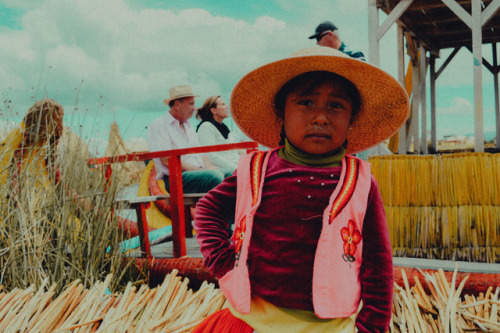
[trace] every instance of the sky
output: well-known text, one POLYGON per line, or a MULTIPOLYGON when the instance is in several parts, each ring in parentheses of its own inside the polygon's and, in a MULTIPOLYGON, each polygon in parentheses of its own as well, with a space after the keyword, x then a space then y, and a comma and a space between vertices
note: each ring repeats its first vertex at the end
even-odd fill
MULTIPOLYGON (((246 73, 269 62, 281 59, 300 49, 313 46, 314 42, 307 38, 321 21, 330 20, 338 26, 342 40, 352 49, 361 50, 368 58, 368 0, 197 0, 170 1, 166 0, 0 0, 0 126, 7 127, 20 120, 28 108, 38 99, 49 97, 58 100, 65 108, 65 124, 101 152, 107 141, 111 122, 117 121, 122 136, 126 141, 145 140, 148 123, 166 113, 167 108, 163 103, 171 86, 188 83, 200 97, 196 99, 198 108, 208 96, 220 95, 229 103, 232 88, 246 73)), ((447 135, 473 135, 474 130, 472 54, 464 49, 459 52, 437 81, 438 138, 447 135)), ((487 69, 483 70, 484 134, 495 131, 493 76, 487 69)), ((396 29, 394 25, 381 40, 381 68, 396 77, 397 71, 396 29)), ((491 45, 484 45, 482 54, 492 64, 491 45)), ((436 68, 440 67, 451 50, 442 50, 436 68)), ((228 125, 236 131, 234 124, 229 120, 228 125)), ((381 13, 381 21, 386 17, 381 13)))

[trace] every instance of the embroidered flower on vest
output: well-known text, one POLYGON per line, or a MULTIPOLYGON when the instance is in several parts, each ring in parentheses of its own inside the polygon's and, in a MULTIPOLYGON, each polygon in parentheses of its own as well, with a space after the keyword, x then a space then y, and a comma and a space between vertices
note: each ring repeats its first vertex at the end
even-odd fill
POLYGON ((232 238, 233 243, 235 244, 236 261, 236 265, 239 259, 240 253, 242 246, 246 229, 246 216, 241 222, 239 226, 236 228, 232 238))
POLYGON ((361 240, 361 234, 356 228, 355 224, 353 220, 349 220, 348 226, 341 229, 341 236, 344 242, 344 247, 343 245, 344 253, 341 257, 347 262, 351 262, 355 261, 354 255, 356 251, 357 247, 361 240))

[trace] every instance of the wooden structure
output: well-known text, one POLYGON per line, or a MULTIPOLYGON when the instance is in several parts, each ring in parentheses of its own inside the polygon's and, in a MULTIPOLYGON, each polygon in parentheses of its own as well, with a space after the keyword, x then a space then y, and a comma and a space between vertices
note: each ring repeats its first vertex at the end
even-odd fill
MULTIPOLYGON (((255 150, 259 145, 255 142, 244 142, 238 143, 197 147, 182 149, 177 149, 154 152, 138 153, 109 157, 89 159, 88 164, 93 165, 98 164, 107 165, 106 172, 109 177, 112 163, 121 163, 129 161, 143 161, 163 157, 168 157, 169 179, 169 185, 170 191, 169 198, 171 206, 171 215, 174 253, 174 257, 178 258, 186 256, 186 248, 185 205, 187 201, 193 199, 188 196, 184 196, 182 183, 181 156, 188 154, 197 154, 237 149, 255 150)), ((167 197, 157 197, 147 197, 148 200, 139 199, 134 202, 137 213, 139 232, 140 234, 141 246, 147 256, 150 257, 150 250, 148 234, 148 228, 145 211, 145 205, 150 204, 151 201, 166 199, 167 197)))
POLYGON ((406 39, 407 49, 410 56, 412 79, 412 115, 407 124, 407 128, 403 127, 399 133, 399 154, 407 154, 413 141, 415 153, 428 154, 427 144, 426 75, 428 66, 430 74, 431 136, 431 150, 437 151, 436 108, 436 81, 442 72, 462 47, 469 49, 472 54, 474 93, 475 131, 475 152, 484 152, 482 73, 482 64, 494 75, 496 126, 496 147, 500 149, 500 116, 498 75, 500 71, 497 55, 497 44, 500 40, 500 0, 368 0, 369 32, 369 62, 378 66, 380 57, 379 41, 393 24, 397 23, 398 80, 405 85, 404 39, 406 39), (435 59, 439 57, 441 49, 453 48, 452 52, 439 69, 435 69, 435 59), (492 65, 482 57, 482 44, 492 44, 493 61, 492 65), (380 10, 388 15, 382 23, 378 22, 380 10), (420 116, 422 126, 419 130, 420 116))

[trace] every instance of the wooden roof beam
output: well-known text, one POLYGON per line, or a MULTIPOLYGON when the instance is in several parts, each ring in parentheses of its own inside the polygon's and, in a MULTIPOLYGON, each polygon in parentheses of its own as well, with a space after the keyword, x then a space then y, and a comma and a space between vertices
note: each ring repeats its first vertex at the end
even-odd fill
MULTIPOLYGON (((408 10, 409 12, 419 11, 423 9, 427 11, 438 8, 443 8, 448 7, 440 1, 432 0, 421 0, 413 3, 408 10)), ((385 12, 387 13, 386 10, 390 12, 396 5, 393 4, 400 1, 377 0, 377 6, 385 12)), ((470 6, 470 0, 460 0, 456 2, 460 5, 466 5, 470 6)))
POLYGON ((486 8, 482 13, 481 15, 482 25, 483 26, 489 22, 489 21, 494 15, 498 10, 500 7, 500 0, 493 0, 486 8))
POLYGON ((396 6, 390 13, 383 23, 378 27, 377 34, 377 38, 379 41, 384 34, 385 34, 392 24, 396 22, 411 4, 412 4, 413 0, 401 0, 396 6))
POLYGON ((457 1, 453 0, 441 0, 451 10, 472 30, 472 18, 471 14, 466 11, 457 1))

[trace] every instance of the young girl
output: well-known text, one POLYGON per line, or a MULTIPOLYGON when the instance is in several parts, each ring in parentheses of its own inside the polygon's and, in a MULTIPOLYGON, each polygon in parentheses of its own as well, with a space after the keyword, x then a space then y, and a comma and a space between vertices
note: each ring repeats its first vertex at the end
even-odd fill
POLYGON ((229 308, 215 313, 195 328, 193 332, 355 332, 386 332, 391 316, 393 285, 393 273, 391 249, 385 215, 377 183, 370 173, 370 164, 349 155, 381 143, 394 134, 406 121, 409 111, 409 99, 402 86, 387 73, 362 61, 350 58, 335 49, 316 46, 296 53, 288 58, 268 64, 249 73, 237 85, 232 93, 231 104, 234 120, 247 136, 272 149, 241 157, 236 173, 207 194, 197 205, 195 223, 197 238, 207 266, 219 279, 220 286, 230 304, 229 308), (228 223, 232 218, 236 222, 233 237, 228 234, 228 223))

